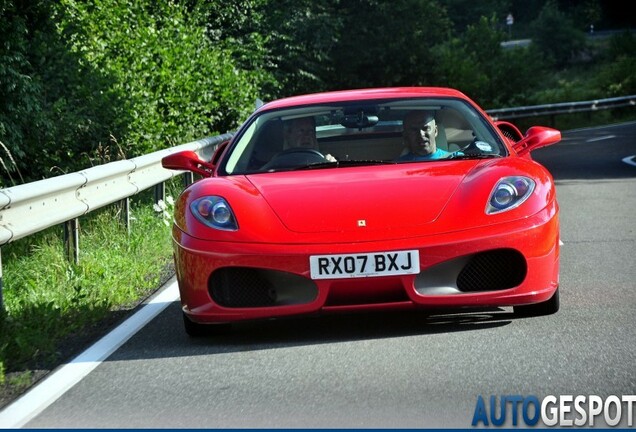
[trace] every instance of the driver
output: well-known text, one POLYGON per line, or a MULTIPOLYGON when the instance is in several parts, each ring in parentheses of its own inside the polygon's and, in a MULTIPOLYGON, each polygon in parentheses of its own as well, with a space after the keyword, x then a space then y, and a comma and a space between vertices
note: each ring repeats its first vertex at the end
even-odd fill
MULTIPOLYGON (((285 121, 283 127, 284 149, 297 148, 305 148, 317 150, 319 151, 316 135, 316 125, 314 117, 304 117, 285 121)), ((336 162, 336 160, 332 155, 328 154, 324 156, 327 161, 336 162)))

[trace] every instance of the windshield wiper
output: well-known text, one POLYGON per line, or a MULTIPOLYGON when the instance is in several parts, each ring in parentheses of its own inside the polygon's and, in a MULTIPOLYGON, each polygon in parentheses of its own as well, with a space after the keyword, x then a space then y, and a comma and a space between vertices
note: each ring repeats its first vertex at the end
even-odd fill
POLYGON ((504 156, 497 154, 467 154, 457 153, 449 156, 443 159, 449 160, 452 159, 458 160, 473 159, 481 159, 500 158, 504 156))

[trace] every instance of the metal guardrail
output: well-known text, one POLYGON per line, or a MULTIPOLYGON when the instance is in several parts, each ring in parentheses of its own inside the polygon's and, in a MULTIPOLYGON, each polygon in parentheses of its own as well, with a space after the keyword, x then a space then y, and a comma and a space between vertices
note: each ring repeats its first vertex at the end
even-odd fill
POLYGON ((161 159, 170 154, 184 150, 193 150, 204 158, 210 158, 215 147, 222 142, 231 138, 231 133, 200 140, 135 158, 113 162, 72 173, 0 190, 0 245, 19 239, 50 227, 84 215, 92 211, 134 195, 181 173, 161 167, 161 159))
POLYGON ((570 114, 580 112, 588 112, 630 106, 636 106, 636 95, 577 102, 559 103, 511 108, 495 109, 485 110, 494 120, 499 120, 550 115, 570 114))
MULTIPOLYGON (((81 171, 4 189, 0 189, 0 246, 38 232, 55 225, 72 221, 92 211, 121 200, 125 200, 139 192, 160 184, 172 177, 183 173, 164 169, 161 165, 161 159, 170 154, 184 150, 196 151, 204 160, 209 160, 218 144, 231 138, 233 134, 229 133, 220 136, 210 137, 128 160, 113 162, 81 171)), ((486 110, 487 114, 496 120, 591 111, 636 105, 636 95, 589 101, 486 110)), ((0 253, 0 311, 3 310, 2 287, 2 266, 0 253)), ((75 243, 77 243, 77 223, 67 227, 67 231, 75 231, 75 243)))
MULTIPOLYGON (((231 138, 231 133, 195 141, 135 158, 108 163, 81 171, 16 186, 0 190, 0 246, 62 223, 66 224, 71 221, 71 225, 65 225, 65 236, 69 236, 70 250, 67 246, 67 254, 78 259, 78 229, 77 218, 102 207, 123 200, 128 204, 128 198, 142 191, 160 184, 182 172, 164 169, 161 165, 161 159, 170 154, 185 150, 193 150, 205 159, 210 159, 216 147, 221 143, 231 138)), ((4 310, 2 290, 3 286, 1 255, 0 253, 0 311, 4 310)))

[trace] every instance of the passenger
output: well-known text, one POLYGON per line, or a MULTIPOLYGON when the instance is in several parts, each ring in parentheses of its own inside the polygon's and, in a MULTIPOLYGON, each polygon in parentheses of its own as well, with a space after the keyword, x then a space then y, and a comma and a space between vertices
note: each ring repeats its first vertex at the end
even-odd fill
POLYGON ((402 155, 396 160, 401 161, 417 161, 441 159, 447 157, 450 153, 441 149, 437 149, 436 138, 438 134, 438 127, 435 120, 433 111, 413 111, 405 116, 403 123, 403 140, 408 153, 402 155))

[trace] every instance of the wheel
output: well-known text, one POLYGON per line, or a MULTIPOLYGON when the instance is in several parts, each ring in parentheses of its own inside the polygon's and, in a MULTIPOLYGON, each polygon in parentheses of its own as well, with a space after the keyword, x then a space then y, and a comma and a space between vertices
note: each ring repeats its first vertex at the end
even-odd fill
POLYGON ((191 337, 199 337, 215 335, 228 333, 231 329, 231 323, 205 324, 197 323, 193 321, 184 313, 182 313, 183 317, 184 327, 186 333, 191 337))
POLYGON ((264 165, 262 169, 292 168, 317 163, 327 162, 326 157, 316 149, 300 147, 295 147, 284 150, 273 157, 271 161, 264 165))
POLYGON ((516 306, 513 308, 516 315, 527 317, 532 316, 540 316, 554 314, 559 310, 560 306, 559 293, 558 287, 553 296, 548 300, 540 303, 520 306, 516 306))

